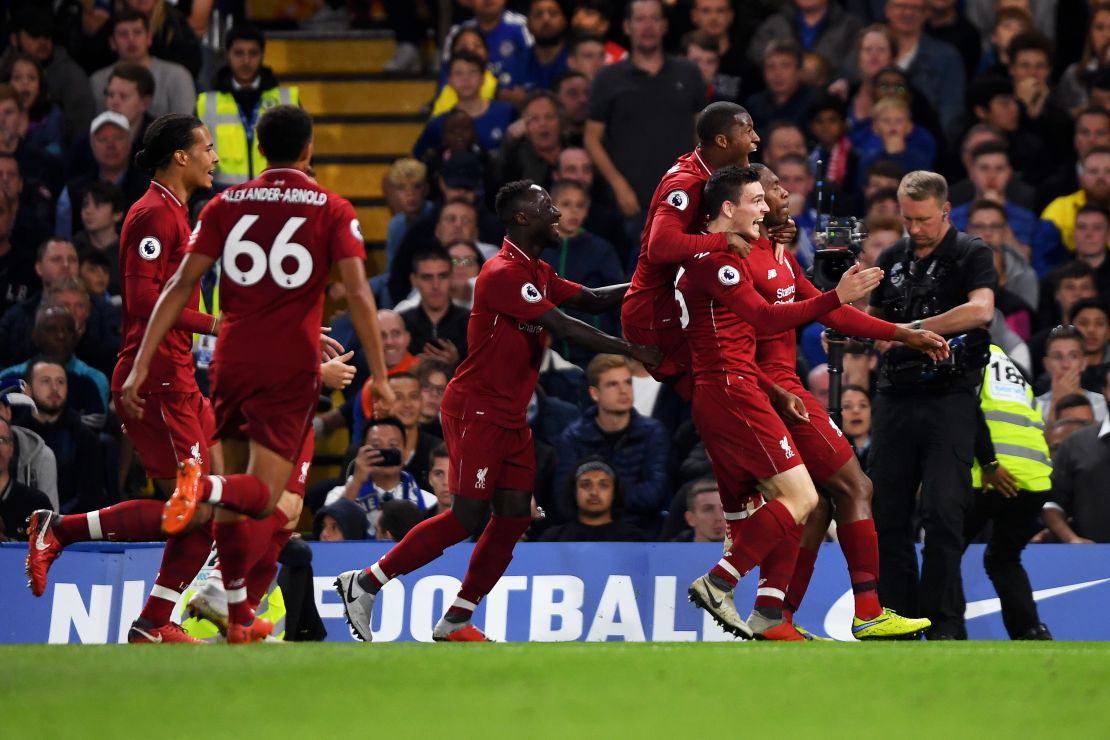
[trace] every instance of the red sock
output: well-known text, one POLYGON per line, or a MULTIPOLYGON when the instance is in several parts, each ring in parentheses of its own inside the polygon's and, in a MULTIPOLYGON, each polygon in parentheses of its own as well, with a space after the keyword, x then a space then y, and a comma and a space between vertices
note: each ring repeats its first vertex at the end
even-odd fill
POLYGON ((246 519, 232 522, 216 522, 214 529, 222 576, 228 598, 229 620, 237 624, 246 625, 252 621, 253 615, 247 601, 246 574, 257 558, 257 551, 263 544, 255 541, 259 528, 258 520, 246 519))
POLYGON ((783 503, 776 499, 764 505, 751 516, 741 522, 737 538, 733 540, 732 548, 718 564, 710 572, 733 586, 762 560, 796 525, 794 517, 783 503))
POLYGON ((376 563, 364 571, 368 578, 380 588, 389 580, 403 574, 408 573, 438 558, 446 548, 463 541, 468 538, 468 532, 451 509, 422 522, 413 528, 384 556, 376 563))
POLYGON ((460 609, 465 612, 468 604, 459 605, 459 601, 469 602, 471 612, 485 595, 489 593, 500 578, 511 561, 516 544, 531 525, 531 517, 503 517, 494 513, 475 546, 467 571, 461 586, 456 604, 451 610, 460 609))
POLYGON ((871 619, 882 613, 882 607, 878 597, 877 589, 879 577, 879 559, 877 537, 873 519, 863 519, 837 527, 837 535, 847 564, 855 598, 855 616, 861 619, 871 619))
POLYGON ((725 520, 726 529, 730 540, 735 541, 742 527, 742 522, 749 517, 749 505, 754 497, 760 494, 744 495, 739 497, 727 495, 722 492, 721 497, 725 520))
POLYGON ((102 509, 82 514, 69 514, 62 517, 53 527, 53 532, 63 545, 92 540, 129 541, 162 541, 165 537, 161 530, 161 518, 164 502, 153 499, 138 499, 124 502, 102 509))
POLYGON ((279 509, 275 509, 273 515, 267 520, 271 525, 271 532, 268 541, 260 549, 259 556, 247 575, 247 598, 251 607, 255 609, 265 594, 277 573, 278 568, 277 559, 282 549, 293 534, 292 530, 284 529, 289 520, 279 509))
POLYGON ((211 553, 212 535, 208 528, 202 528, 167 540, 159 573, 156 578, 150 595, 139 616, 157 626, 165 625, 169 621, 171 613, 181 594, 190 584, 211 553))
POLYGON ((754 607, 783 608, 786 593, 789 586, 799 552, 799 544, 804 525, 799 524, 788 530, 787 534, 759 563, 760 575, 754 607))
POLYGON ((819 551, 805 548, 799 548, 793 574, 787 592, 787 596, 785 605, 787 610, 792 613, 798 610, 810 583, 819 551))
POLYGON ((265 511, 270 500, 270 491, 267 485, 257 476, 245 474, 235 474, 224 476, 208 476, 201 479, 201 492, 199 500, 221 505, 227 508, 252 517, 257 517, 265 511))

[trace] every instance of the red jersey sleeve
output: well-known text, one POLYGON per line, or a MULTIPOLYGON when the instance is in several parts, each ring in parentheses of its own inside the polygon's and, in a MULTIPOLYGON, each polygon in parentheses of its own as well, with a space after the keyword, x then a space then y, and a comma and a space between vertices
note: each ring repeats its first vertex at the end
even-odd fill
POLYGON ((677 264, 700 252, 724 251, 727 247, 725 233, 704 235, 690 233, 699 214, 700 193, 693 199, 685 189, 677 187, 666 195, 654 214, 646 247, 648 259, 657 264, 677 264))
POLYGON ((548 287, 548 298, 554 305, 558 306, 567 300, 577 295, 584 288, 581 284, 562 278, 555 273, 555 270, 541 260, 540 264, 545 273, 548 287))
POLYGON ((333 263, 347 258, 356 257, 362 260, 366 260, 365 243, 356 212, 350 202, 343 198, 332 195, 334 206, 334 217, 336 221, 330 246, 330 256, 333 263))
POLYGON ((209 257, 215 261, 220 258, 223 248, 223 232, 218 226, 219 219, 223 201, 222 196, 216 196, 202 210, 195 227, 189 239, 187 252, 195 252, 209 257))
POLYGON ((744 279, 738 260, 732 256, 721 254, 697 261, 691 271, 705 292, 763 333, 772 334, 790 330, 809 322, 839 306, 839 299, 835 292, 829 292, 807 301, 770 305, 760 296, 749 279, 744 279))
POLYGON ((536 285, 536 281, 527 269, 514 263, 492 272, 485 290, 489 307, 495 311, 521 321, 530 322, 547 312, 556 308, 556 304, 542 292, 541 287, 536 285))
MULTIPOLYGON (((895 325, 867 314, 850 305, 842 305, 818 319, 822 323, 848 336, 862 337, 885 340, 893 339, 895 325)), ((787 251, 786 255, 795 276, 796 300, 807 300, 820 296, 821 292, 810 282, 792 254, 787 251)))
MULTIPOLYGON (((172 273, 170 256, 179 248, 177 226, 173 221, 153 210, 143 210, 136 213, 129 223, 127 241, 121 245, 121 271, 126 298, 124 309, 130 317, 145 321, 149 319, 164 287, 172 273)), ((172 327, 175 329, 196 333, 207 333, 211 331, 214 323, 213 317, 186 306, 172 327)))

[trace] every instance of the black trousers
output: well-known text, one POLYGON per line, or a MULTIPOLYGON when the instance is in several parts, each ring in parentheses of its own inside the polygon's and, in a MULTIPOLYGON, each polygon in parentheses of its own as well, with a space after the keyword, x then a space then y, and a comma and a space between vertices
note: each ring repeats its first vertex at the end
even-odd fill
POLYGON ((879 595, 884 605, 904 615, 928 617, 934 623, 927 636, 966 639, 964 624, 965 603, 960 567, 964 544, 965 517, 972 501, 971 476, 978 400, 971 388, 930 395, 896 396, 879 393, 874 404, 868 472, 874 484, 873 512, 878 538, 880 561, 879 595), (915 511, 926 534, 920 574, 915 549, 915 511))
POLYGON ((1017 639, 1038 625, 1040 621, 1027 574, 1021 563, 1021 553, 1030 539, 1039 529, 1038 516, 1050 492, 1021 491, 1017 497, 1007 498, 994 489, 975 493, 974 502, 965 524, 966 541, 970 542, 990 522, 991 530, 983 561, 985 569, 1000 599, 1004 624, 1011 639, 1017 639))

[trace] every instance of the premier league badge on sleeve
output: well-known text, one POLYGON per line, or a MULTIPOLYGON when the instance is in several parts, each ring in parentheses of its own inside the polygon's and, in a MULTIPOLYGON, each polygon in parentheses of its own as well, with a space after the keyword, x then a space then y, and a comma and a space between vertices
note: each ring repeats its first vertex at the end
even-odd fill
POLYGON ((157 259, 160 255, 162 250, 162 246, 159 239, 153 236, 143 237, 138 246, 140 258, 150 261, 157 259))
POLYGON ((725 265, 720 268, 718 272, 718 279, 721 284, 727 286, 735 285, 739 282, 740 278, 739 270, 733 266, 725 265))
POLYGON ((542 298, 542 296, 538 289, 531 283, 526 283, 522 285, 521 292, 522 297, 526 302, 534 304, 539 302, 542 298))
POLYGON ((686 192, 682 190, 674 190, 667 194, 665 201, 673 207, 681 211, 685 210, 689 204, 689 198, 686 192))

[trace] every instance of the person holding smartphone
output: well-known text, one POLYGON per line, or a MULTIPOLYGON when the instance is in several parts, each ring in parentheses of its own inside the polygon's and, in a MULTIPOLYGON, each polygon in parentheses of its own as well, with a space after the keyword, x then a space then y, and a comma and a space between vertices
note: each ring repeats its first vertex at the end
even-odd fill
POLYGON ((325 506, 344 498, 354 501, 366 512, 367 537, 374 539, 384 503, 391 500, 409 500, 423 512, 436 506, 436 496, 420 488, 413 476, 402 468, 401 450, 404 445, 405 434, 403 424, 396 417, 387 417, 373 421, 367 429, 364 439, 351 464, 346 484, 334 488, 327 496, 325 506))

